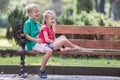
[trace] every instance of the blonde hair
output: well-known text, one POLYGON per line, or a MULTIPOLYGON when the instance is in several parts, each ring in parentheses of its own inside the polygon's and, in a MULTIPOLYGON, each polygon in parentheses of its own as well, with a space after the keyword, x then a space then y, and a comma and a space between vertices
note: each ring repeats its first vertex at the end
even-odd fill
POLYGON ((46 11, 45 11, 43 15, 44 21, 43 25, 44 24, 46 24, 46 21, 45 20, 50 16, 56 16, 54 12, 52 10, 48 10, 46 11))
POLYGON ((31 3, 33 4, 30 4, 26 6, 26 10, 28 14, 32 11, 33 8, 38 8, 39 10, 39 6, 37 4, 31 3))

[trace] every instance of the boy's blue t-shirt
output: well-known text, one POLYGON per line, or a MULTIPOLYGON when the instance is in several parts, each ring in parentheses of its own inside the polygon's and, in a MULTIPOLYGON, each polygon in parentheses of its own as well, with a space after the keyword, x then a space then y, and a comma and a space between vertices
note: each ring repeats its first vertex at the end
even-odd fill
MULTIPOLYGON (((25 23, 24 25, 23 32, 29 34, 29 36, 34 37, 32 38, 36 38, 37 34, 38 35, 40 27, 40 22, 36 22, 31 18, 29 18, 25 23)), ((27 50, 33 50, 31 49, 35 46, 36 42, 30 41, 31 40, 26 40, 26 44, 27 50)))

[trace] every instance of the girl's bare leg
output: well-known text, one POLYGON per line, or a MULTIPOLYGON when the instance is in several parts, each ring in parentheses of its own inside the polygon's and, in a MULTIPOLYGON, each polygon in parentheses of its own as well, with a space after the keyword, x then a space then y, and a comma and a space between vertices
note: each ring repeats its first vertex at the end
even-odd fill
POLYGON ((52 54, 53 53, 52 49, 51 49, 46 46, 45 49, 45 54, 42 60, 41 66, 40 70, 45 70, 46 64, 49 58, 52 54))
POLYGON ((59 37, 54 40, 57 41, 64 39, 67 39, 66 36, 63 35, 59 36, 59 37))
POLYGON ((72 48, 76 47, 76 45, 75 45, 69 41, 66 37, 62 35, 62 36, 59 37, 54 41, 53 46, 54 44, 54 50, 56 50, 60 48, 64 45, 64 46, 72 48))

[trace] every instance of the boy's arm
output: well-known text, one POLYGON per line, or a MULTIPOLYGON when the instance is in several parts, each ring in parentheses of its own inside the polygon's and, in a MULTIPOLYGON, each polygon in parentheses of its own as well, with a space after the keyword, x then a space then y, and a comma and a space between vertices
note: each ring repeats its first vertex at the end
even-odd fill
POLYGON ((25 34, 25 38, 28 40, 33 41, 39 43, 41 43, 41 39, 37 38, 34 38, 30 36, 27 34, 25 34))

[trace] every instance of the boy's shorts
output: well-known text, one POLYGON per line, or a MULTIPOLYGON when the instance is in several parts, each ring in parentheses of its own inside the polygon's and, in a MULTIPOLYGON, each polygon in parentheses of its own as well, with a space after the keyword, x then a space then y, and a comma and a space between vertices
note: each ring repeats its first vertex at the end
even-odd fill
POLYGON ((44 53, 45 46, 47 46, 47 44, 43 44, 35 43, 37 44, 33 47, 33 51, 34 50, 44 53))

